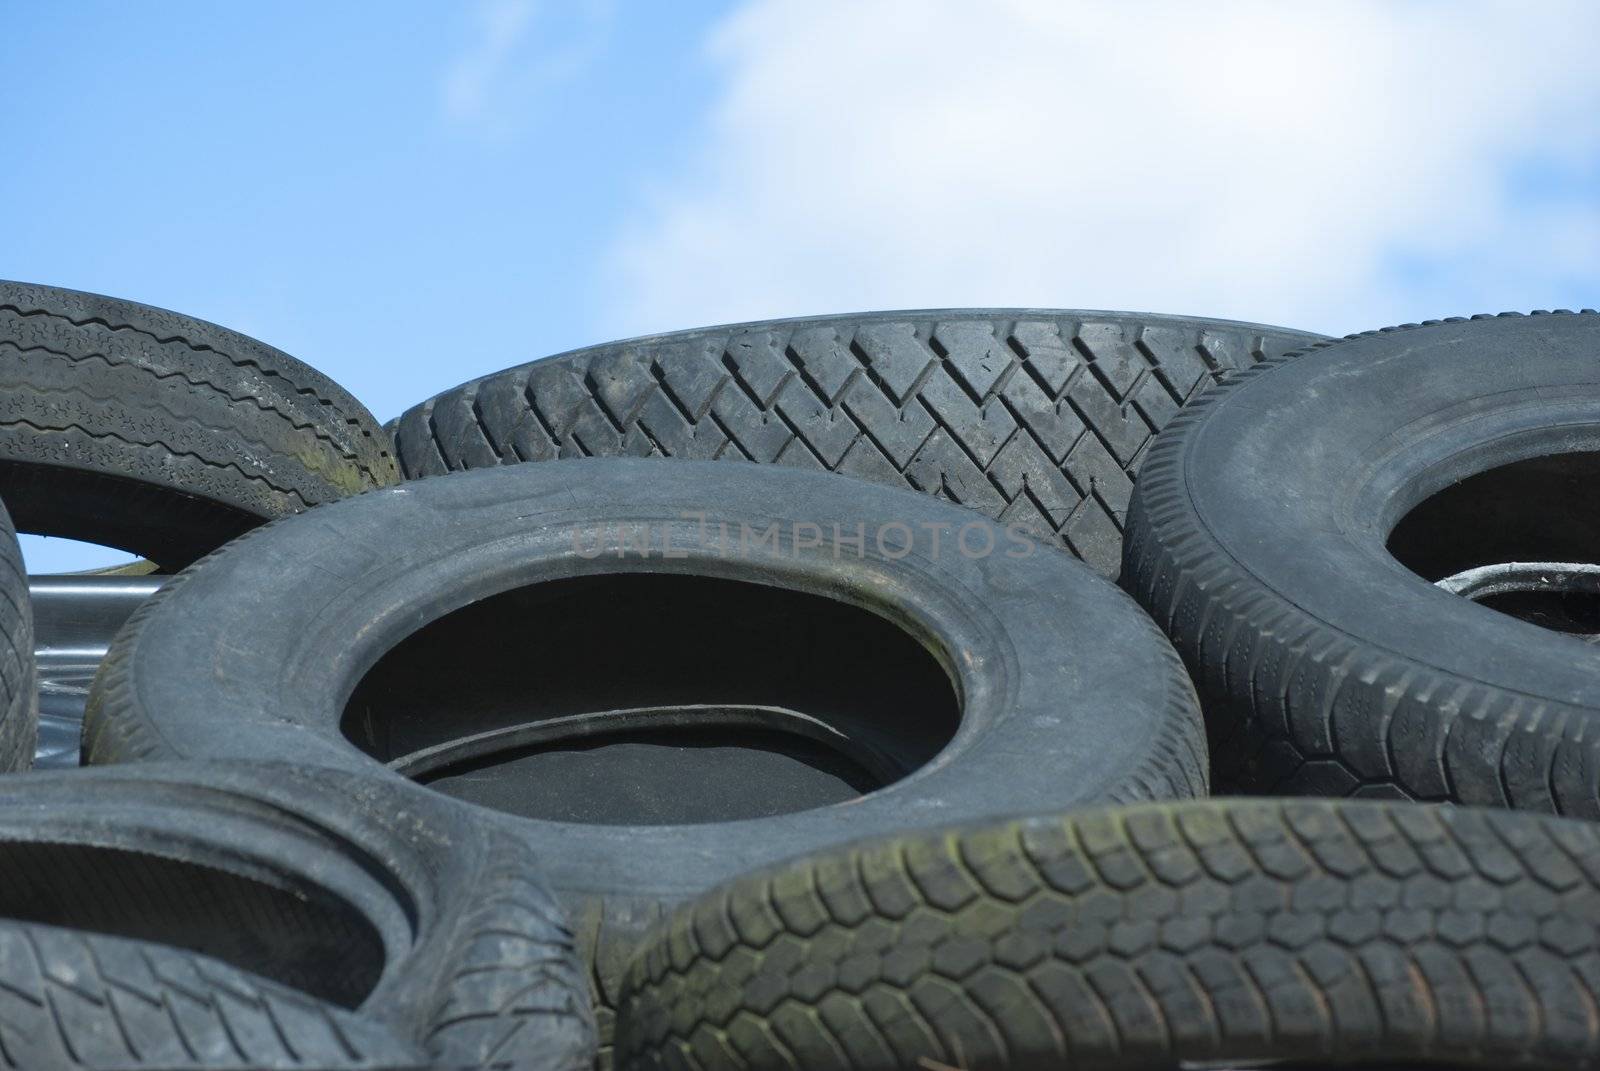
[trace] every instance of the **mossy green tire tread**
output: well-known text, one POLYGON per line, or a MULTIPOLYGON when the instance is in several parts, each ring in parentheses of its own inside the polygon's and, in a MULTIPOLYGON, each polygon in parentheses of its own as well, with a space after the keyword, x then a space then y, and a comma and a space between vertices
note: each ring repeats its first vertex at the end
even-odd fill
POLYGON ((68 289, 0 280, 0 455, 0 490, 19 530, 88 541, 131 551, 174 571, 261 522, 397 481, 398 472, 387 433, 356 399, 326 376, 285 353, 231 330, 189 316, 137 303, 68 289))
POLYGON ((617 1066, 627 1069, 1047 1069, 1138 1071, 1281 1060, 1322 1068, 1367 1063, 1579 1070, 1600 1067, 1600 825, 1542 816, 1403 803, 1263 799, 1144 805, 1030 819, 876 842, 816 856, 731 883, 683 908, 645 944, 630 969, 618 1015, 617 1066))

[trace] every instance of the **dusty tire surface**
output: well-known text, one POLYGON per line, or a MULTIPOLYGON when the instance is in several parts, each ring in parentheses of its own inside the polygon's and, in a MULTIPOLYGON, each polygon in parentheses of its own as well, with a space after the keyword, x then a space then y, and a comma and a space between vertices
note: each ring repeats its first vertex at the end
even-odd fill
POLYGON ((0 502, 0 773, 26 769, 32 764, 38 733, 38 703, 32 614, 26 572, 12 521, 4 505, 0 502))
MULTIPOLYGON (((828 754, 882 756, 901 765, 854 791, 777 810, 726 811, 727 796, 769 796, 765 775, 725 785, 716 772, 686 774, 701 745, 667 751, 666 810, 575 817, 540 802, 553 778, 521 775, 512 758, 433 787, 509 812, 574 920, 608 1005, 634 939, 667 907, 757 864, 842 844, 864 835, 1022 812, 1038 806, 1190 797, 1205 794, 1204 737, 1191 687, 1170 646, 1130 598, 1070 556, 1037 544, 1023 558, 1006 557, 1007 533, 991 521, 933 498, 825 473, 658 460, 618 459, 501 467, 425 480, 338 503, 250 534, 171 581, 121 631, 92 688, 84 735, 87 761, 268 756, 365 771, 462 739, 625 707, 685 711, 685 704, 743 704, 745 709, 800 711, 809 730, 837 743, 828 754), (652 549, 578 551, 573 531, 647 526, 652 549), (867 531, 859 553, 801 531, 806 523, 867 531), (777 531, 776 537, 731 554, 718 532, 777 531), (898 526, 925 537, 881 546, 872 533, 898 526), (953 554, 963 532, 992 555, 953 554), (479 632, 433 633, 473 621, 488 622, 479 632), (926 538, 928 525, 945 529, 943 553, 926 538), (710 809, 684 814, 685 798, 708 800, 710 809), (208 664, 204 678, 173 667, 208 664)), ((556 793, 552 807, 619 796, 651 770, 635 766, 636 777, 591 781, 590 792, 556 793)), ((752 757, 747 748, 717 752, 736 762, 752 757)))
POLYGON ((138 1066, 302 1068, 476 1066, 588 1069, 596 1044, 584 973, 571 939, 527 845, 469 809, 410 786, 284 763, 154 764, 6 778, 0 789, 0 992, 11 996, 0 1032, 11 1066, 114 1068, 138 1066), (19 1051, 40 1061, 17 1063, 19 1051))
POLYGON ((1409 325, 1318 345, 1303 355, 1259 364, 1181 414, 1151 450, 1132 504, 1122 581, 1172 637, 1194 676, 1210 726, 1218 790, 1258 793, 1409 797, 1600 817, 1600 647, 1451 593, 1433 582, 1458 572, 1506 562, 1595 562, 1600 526, 1589 470, 1600 473, 1600 315, 1535 313, 1409 325))
POLYGON ((429 1066, 427 1056, 385 1027, 341 1007, 201 955, 163 945, 62 928, 0 921, 0 985, 10 998, 5 1029, 5 1064, 12 1068, 51 1068, 105 1071, 155 1066, 167 1071, 201 1071, 212 1068, 295 1069, 313 1067, 323 1071, 398 1071, 429 1066))
POLYGON ((293 357, 233 331, 183 315, 123 300, 47 286, 0 281, 0 364, 8 387, 0 396, 0 490, 20 530, 101 543, 147 557, 170 570, 179 568, 257 523, 397 480, 387 435, 367 410, 338 385, 293 357))
POLYGON ((629 972, 618 1021, 619 1068, 766 1071, 935 1067, 1147 1071, 1285 1060, 1303 1066, 1591 1069, 1600 1060, 1600 827, 1571 820, 1494 811, 1361 801, 1232 800, 1093 811, 872 842, 743 878, 685 907, 653 935, 629 972))
POLYGON ((1130 485, 1151 439, 1182 405, 1231 372, 1323 338, 1315 334, 1253 324, 1172 316, 1068 310, 983 309, 871 313, 750 323, 652 336, 571 351, 477 379, 413 407, 391 424, 403 475, 412 478, 506 463, 592 456, 652 456, 751 461, 829 470, 938 495, 1006 523, 1020 522, 1060 543, 1105 575, 1115 575, 1130 485))

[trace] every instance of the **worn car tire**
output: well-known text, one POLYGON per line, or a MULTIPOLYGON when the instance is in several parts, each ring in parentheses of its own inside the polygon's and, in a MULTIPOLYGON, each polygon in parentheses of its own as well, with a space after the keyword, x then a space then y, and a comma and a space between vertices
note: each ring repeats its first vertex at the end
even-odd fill
POLYGON ((0 395, 0 493, 22 531, 66 537, 125 549, 174 571, 257 523, 391 482, 398 478, 387 434, 363 406, 328 378, 276 349, 213 324, 133 302, 51 287, 0 281, 0 363, 7 387, 0 395))
POLYGON ((386 1027, 349 1010, 207 956, 161 944, 107 936, 86 931, 0 920, 0 987, 7 996, 4 1061, 7 1068, 114 1071, 145 1067, 182 1071, 243 1067, 259 1071, 294 1071, 312 1066, 320 1071, 418 1071, 431 1066, 426 1054, 386 1027))
POLYGON ((619 1012, 616 1064, 625 1070, 879 1071, 911 1067, 1163 1071, 1178 1066, 1412 1066, 1579 1071, 1600 1066, 1600 826, 1541 816, 1381 802, 1233 800, 1093 811, 879 841, 802 860, 739 880, 683 908, 649 940, 630 970, 619 1012))
POLYGON ((12 521, 4 505, 0 503, 0 773, 28 768, 32 764, 38 733, 38 699, 31 604, 25 569, 12 521))
MULTIPOLYGON (((92 764, 160 757, 273 756, 357 770, 525 723, 629 706, 709 721, 706 703, 800 710, 812 728, 844 738, 837 751, 904 763, 846 803, 718 820, 722 789, 689 784, 673 796, 708 796, 711 814, 646 823, 633 811, 578 821, 526 809, 541 787, 507 769, 438 786, 524 815, 518 823, 570 911, 608 1004, 635 937, 668 906, 755 865, 877 833, 1053 806, 1200 795, 1205 791, 1204 740, 1192 689, 1169 645, 1131 599, 1078 562, 1047 546, 1010 558, 1009 535, 989 520, 929 497, 824 473, 658 460, 617 459, 503 467, 424 480, 347 501, 254 532, 177 577, 137 611, 117 638, 90 693, 84 751, 92 764), (645 525, 654 549, 579 550, 580 528, 645 525), (493 623, 458 646, 427 642, 428 627, 474 620, 493 623), (810 522, 867 532, 859 551, 800 533, 810 522), (943 554, 926 537, 882 545, 882 531, 945 529, 943 554), (740 527, 777 529, 775 540, 730 552, 740 527), (387 690, 363 680, 378 665, 392 669, 387 690), (639 591, 669 593, 653 610, 633 600, 639 591), (988 542, 992 555, 957 554, 963 531, 973 551, 988 542), (510 604, 512 616, 468 617, 510 604)), ((610 779, 573 793, 567 803, 606 804, 630 785, 610 779)))
POLYGON ((1600 473, 1600 315, 1545 314, 1452 320, 1368 333, 1257 366, 1182 413, 1152 448, 1133 501, 1122 581, 1172 636, 1195 678, 1211 728, 1218 789, 1267 793, 1399 796, 1600 817, 1600 648, 1442 590, 1432 582, 1472 568, 1507 562, 1600 562, 1600 500, 1591 491, 1600 473))
POLYGON ((493 819, 404 783, 283 763, 146 764, 0 779, 0 998, 7 998, 0 1035, 7 1064, 20 1067, 306 1068, 486 1066, 587 1071, 594 1055, 594 1029, 582 965, 529 847, 493 819))
POLYGON ((874 313, 761 322, 665 334, 576 350, 476 379, 413 408, 392 423, 402 473, 411 478, 504 463, 590 456, 662 456, 768 462, 829 470, 931 493, 1046 534, 1106 575, 1115 575, 1130 484, 1151 439, 1182 405, 1228 373, 1322 338, 1309 333, 1230 321, 1091 311, 985 309, 874 313))

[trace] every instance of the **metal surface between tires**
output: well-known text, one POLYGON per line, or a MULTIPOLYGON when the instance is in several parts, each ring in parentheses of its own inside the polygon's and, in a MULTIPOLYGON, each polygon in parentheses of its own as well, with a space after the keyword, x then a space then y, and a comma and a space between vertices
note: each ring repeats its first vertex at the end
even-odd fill
POLYGON ((117 630, 140 604, 156 592, 168 578, 160 575, 135 576, 64 574, 29 576, 28 591, 35 619, 34 648, 38 674, 39 704, 39 735, 33 761, 34 769, 65 769, 78 767, 84 709, 92 680, 117 630))

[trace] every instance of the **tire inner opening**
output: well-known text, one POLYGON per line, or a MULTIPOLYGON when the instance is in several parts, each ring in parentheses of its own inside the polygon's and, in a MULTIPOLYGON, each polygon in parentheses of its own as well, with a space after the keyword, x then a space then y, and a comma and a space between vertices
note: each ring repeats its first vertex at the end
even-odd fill
POLYGON ((343 733, 363 751, 443 793, 525 817, 580 823, 652 825, 725 821, 800 811, 857 798, 917 770, 951 741, 961 717, 954 687, 939 660, 907 631, 868 610, 827 597, 749 582, 697 576, 627 573, 562 579, 508 591, 455 611, 410 635, 382 658, 356 687, 343 714, 343 733))
MULTIPOLYGON (((1434 583, 1477 569, 1514 563, 1564 563, 1578 566, 1600 564, 1600 452, 1576 452, 1547 455, 1507 464, 1472 475, 1428 497, 1405 514, 1391 532, 1386 545, 1391 555, 1409 570, 1434 583)), ((1563 578, 1560 570, 1527 571, 1532 578, 1517 590, 1467 596, 1484 606, 1551 630, 1600 640, 1600 592, 1592 585, 1576 585, 1563 578), (1541 572, 1550 578, 1546 584, 1538 581, 1541 572)))
MULTIPOLYGON (((130 477, 75 468, 0 460, 0 495, 19 533, 68 540, 129 555, 128 565, 136 572, 175 573, 230 539, 259 525, 264 519, 227 504, 130 477)), ((101 567, 110 561, 29 565, 30 569, 47 568, 57 572, 101 567)))
POLYGON ((109 573, 113 575, 137 575, 154 570, 154 565, 123 550, 87 541, 21 532, 18 538, 27 572, 31 575, 54 575, 78 573, 109 573))
POLYGON ((386 961, 381 935, 352 905, 310 883, 286 879, 282 887, 205 865, 125 849, 74 843, 0 841, 0 917, 150 942, 202 954, 347 1008, 357 1007, 378 983, 386 961))

